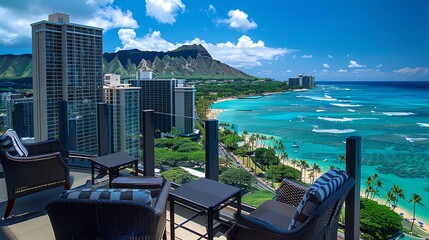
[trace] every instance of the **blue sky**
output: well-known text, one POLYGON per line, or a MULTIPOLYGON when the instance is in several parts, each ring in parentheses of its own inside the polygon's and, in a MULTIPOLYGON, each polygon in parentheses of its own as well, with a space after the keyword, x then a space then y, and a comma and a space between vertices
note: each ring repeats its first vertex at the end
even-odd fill
POLYGON ((71 22, 101 27, 105 30, 103 43, 105 52, 136 48, 143 50, 165 51, 174 49, 184 44, 200 43, 204 45, 214 58, 255 76, 283 80, 302 73, 315 75, 317 80, 429 80, 429 7, 429 1, 419 0, 401 1, 397 0, 325 1, 308 1, 300 0, 292 1, 274 0, 254 1, 210 0, 69 0, 16 0, 0 2, 0 54, 12 53, 14 54, 31 53, 31 32, 30 23, 47 19, 47 15, 54 12, 62 12, 70 14, 71 22))

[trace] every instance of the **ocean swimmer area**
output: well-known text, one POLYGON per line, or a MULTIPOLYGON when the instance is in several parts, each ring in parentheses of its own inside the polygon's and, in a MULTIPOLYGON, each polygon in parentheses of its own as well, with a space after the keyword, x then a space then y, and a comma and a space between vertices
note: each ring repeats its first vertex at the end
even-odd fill
POLYGON ((406 199, 399 199, 399 206, 412 213, 412 204, 406 204, 412 193, 418 193, 423 199, 423 203, 426 207, 417 206, 417 213, 425 223, 429 225, 429 93, 429 83, 380 82, 340 83, 319 83, 317 88, 306 91, 296 91, 270 95, 256 99, 238 99, 216 103, 212 105, 212 109, 218 110, 217 118, 222 122, 227 122, 234 125, 235 129, 240 133, 245 130, 251 133, 271 135, 283 141, 287 149, 290 158, 305 159, 311 164, 317 162, 325 172, 331 164, 340 167, 339 155, 345 152, 345 139, 349 136, 356 135, 362 137, 362 175, 361 188, 365 191, 365 179, 376 172, 382 181, 384 188, 379 192, 382 198, 394 183, 404 189, 406 199), (297 148, 290 147, 295 143, 300 146, 297 148))

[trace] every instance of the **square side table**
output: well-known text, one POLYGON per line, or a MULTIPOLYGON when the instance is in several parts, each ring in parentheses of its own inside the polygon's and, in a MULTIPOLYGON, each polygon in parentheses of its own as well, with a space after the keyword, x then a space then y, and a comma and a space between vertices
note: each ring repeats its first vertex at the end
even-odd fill
POLYGON ((170 225, 171 239, 175 239, 175 228, 181 227, 190 230, 182 225, 188 222, 201 213, 204 213, 208 215, 207 234, 201 235, 193 231, 192 232, 210 240, 212 240, 214 236, 213 229, 213 221, 215 214, 232 202, 237 201, 237 213, 241 213, 241 189, 205 178, 202 178, 195 181, 187 183, 180 187, 170 192, 170 225), (177 203, 191 210, 196 211, 192 208, 196 208, 199 210, 198 214, 175 227, 174 218, 174 204, 177 203))
POLYGON ((138 158, 133 157, 125 154, 121 152, 110 154, 102 156, 90 158, 91 162, 91 178, 93 186, 95 182, 94 176, 96 168, 100 171, 103 171, 103 168, 108 170, 103 172, 109 173, 109 187, 112 187, 112 181, 114 177, 114 173, 122 169, 131 164, 134 164, 135 171, 135 175, 138 176, 138 158), (96 165, 100 166, 97 168, 96 165))

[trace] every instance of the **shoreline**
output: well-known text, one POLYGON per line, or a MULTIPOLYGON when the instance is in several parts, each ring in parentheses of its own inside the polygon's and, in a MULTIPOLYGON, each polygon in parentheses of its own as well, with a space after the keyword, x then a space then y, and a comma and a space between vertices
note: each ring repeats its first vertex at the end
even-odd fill
MULTIPOLYGON (((209 110, 208 108, 205 115, 206 119, 217 119, 217 115, 224 112, 226 110, 222 109, 214 109, 210 106, 209 110)), ((232 97, 230 97, 220 98, 213 102, 211 105, 222 102, 233 100, 237 100, 239 98, 236 96, 232 97)), ((283 91, 285 92, 270 92, 264 93, 260 95, 254 95, 257 96, 267 96, 275 94, 281 94, 286 92, 288 91, 283 91)))
MULTIPOLYGON (((414 223, 414 228, 417 228, 423 231, 427 234, 429 234, 428 220, 425 217, 424 221, 422 218, 423 216, 417 212, 416 213, 416 219, 417 219, 414 223), (421 221, 425 223, 421 228, 417 221, 421 221)), ((402 216, 403 220, 408 219, 412 219, 413 213, 408 210, 407 210, 400 205, 399 205, 394 209, 393 210, 398 214, 403 213, 404 215, 402 216)), ((206 115, 210 113, 213 118, 214 119, 218 119, 216 115, 225 111, 224 109, 215 109, 209 108, 206 115)), ((223 98, 216 101, 212 104, 212 105, 219 102, 227 101, 237 99, 236 97, 231 97, 229 98, 223 98)), ((289 166, 293 167, 301 172, 301 168, 295 167, 290 163, 287 161, 280 158, 281 159, 281 163, 289 166)), ((310 181, 309 174, 310 170, 305 170, 305 182, 309 183, 310 181)), ((384 205, 382 201, 386 201, 384 200, 386 199, 380 198, 376 200, 382 205, 384 205)), ((267 93, 262 95, 265 95, 278 94, 285 93, 283 92, 278 92, 276 93, 267 93)), ((322 173, 316 175, 318 177, 326 171, 322 170, 322 173)), ((365 196, 365 192, 361 192, 361 196, 365 196)), ((306 91, 301 89, 300 89, 298 90, 292 90, 295 91, 306 91)), ((406 203, 406 199, 404 199, 402 205, 406 203)), ((411 224, 412 220, 411 220, 409 224, 411 224)), ((402 221, 403 225, 405 225, 404 221, 403 223, 402 221)), ((260 146, 263 147, 265 146, 260 146)))
MULTIPOLYGON (((413 215, 413 213, 401 207, 401 205, 398 205, 396 208, 392 209, 392 207, 388 207, 391 209, 395 212, 402 217, 403 221, 406 219, 410 220, 410 224, 411 224, 413 215), (402 216, 399 214, 401 213, 405 214, 402 216)), ((423 223, 425 223, 423 227, 420 227, 419 223, 418 225, 418 221, 422 221, 422 220, 417 213, 416 215, 416 219, 414 223, 414 228, 418 228, 426 230, 425 233, 428 234, 429 234, 429 228, 427 224, 429 223, 425 222, 423 223)), ((378 198, 380 199, 376 199, 372 200, 375 201, 379 203, 380 205, 384 205, 382 201, 386 200, 384 199, 378 198)), ((363 191, 361 190, 360 194, 362 197, 365 196, 365 191, 363 191)), ((406 199, 402 199, 402 201, 406 202, 406 199)))

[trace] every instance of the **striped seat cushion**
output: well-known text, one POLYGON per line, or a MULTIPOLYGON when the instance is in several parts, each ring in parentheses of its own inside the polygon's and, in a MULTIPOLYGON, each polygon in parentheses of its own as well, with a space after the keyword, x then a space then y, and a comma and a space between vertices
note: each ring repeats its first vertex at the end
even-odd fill
POLYGON ((152 204, 152 199, 150 190, 140 189, 84 189, 80 190, 70 190, 60 195, 60 198, 65 199, 80 199, 101 200, 127 200, 144 203, 150 205, 152 204))
POLYGON ((28 155, 28 151, 24 145, 23 145, 15 131, 11 129, 8 129, 0 138, 0 144, 3 150, 6 151, 12 156, 27 157, 28 155))
POLYGON ((306 192, 297 208, 293 218, 289 226, 288 230, 291 230, 297 227, 302 225, 308 218, 317 208, 322 202, 330 196, 347 180, 348 176, 346 172, 338 169, 332 169, 323 175, 314 182, 306 192))

